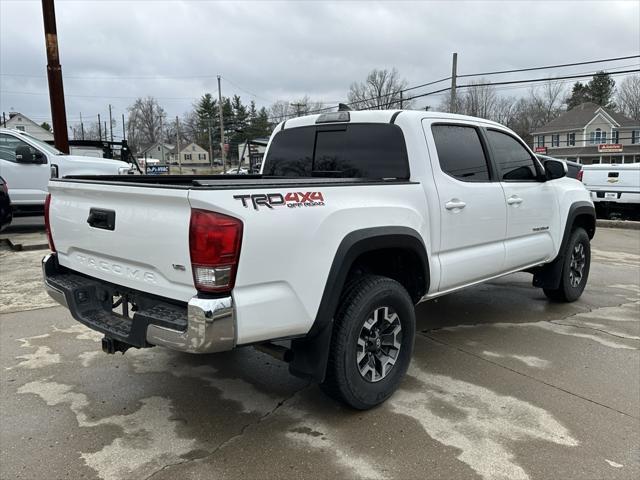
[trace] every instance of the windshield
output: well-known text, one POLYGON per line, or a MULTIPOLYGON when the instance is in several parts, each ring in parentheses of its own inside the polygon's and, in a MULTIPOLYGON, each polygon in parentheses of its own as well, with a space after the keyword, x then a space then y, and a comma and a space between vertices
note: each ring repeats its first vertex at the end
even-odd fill
POLYGON ((27 137, 39 147, 48 152, 49 153, 56 155, 63 155, 63 153, 58 150, 54 147, 26 133, 22 133, 20 134, 27 137))

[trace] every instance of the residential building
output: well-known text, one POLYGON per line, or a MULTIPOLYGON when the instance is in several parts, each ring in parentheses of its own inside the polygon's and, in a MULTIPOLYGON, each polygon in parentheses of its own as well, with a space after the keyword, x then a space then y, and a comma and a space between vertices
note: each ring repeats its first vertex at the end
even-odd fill
POLYGON ((640 121, 633 120, 621 114, 592 103, 583 103, 570 110, 547 124, 533 131, 534 151, 554 157, 578 162, 583 164, 614 163, 635 163, 640 162, 640 121))
POLYGON ((191 143, 184 146, 182 146, 178 154, 177 154, 175 146, 171 151, 171 163, 181 163, 184 165, 209 165, 209 156, 208 151, 195 143, 191 143))
POLYGON ((38 139, 44 141, 53 141, 54 139, 53 133, 43 128, 38 124, 20 112, 9 112, 9 117, 6 121, 6 125, 3 122, 3 126, 9 129, 13 129, 25 132, 38 139))
POLYGON ((175 146, 163 143, 157 142, 144 149, 139 153, 138 157, 143 158, 151 158, 159 160, 163 164, 168 164, 171 160, 171 154, 175 146))

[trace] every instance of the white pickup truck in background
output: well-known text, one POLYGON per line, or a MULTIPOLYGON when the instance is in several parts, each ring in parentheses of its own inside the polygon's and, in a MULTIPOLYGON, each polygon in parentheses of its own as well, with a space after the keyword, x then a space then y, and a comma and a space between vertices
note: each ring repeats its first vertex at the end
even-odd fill
POLYGON ((13 208, 17 213, 37 212, 42 213, 46 196, 48 191, 47 186, 50 178, 62 177, 72 175, 120 175, 133 173, 131 165, 125 162, 109 159, 64 154, 52 146, 22 131, 0 128, 0 175, 5 179, 8 186, 13 208))
POLYGON ((640 220, 640 163, 633 164, 596 164, 583 166, 583 182, 591 194, 599 218, 622 219, 640 220))
POLYGON ((104 334, 103 348, 107 353, 157 345, 192 353, 212 353, 255 344, 287 361, 293 374, 320 382, 324 392, 362 410, 381 403, 395 391, 410 362, 416 330, 414 304, 520 270, 533 273, 533 284, 554 301, 575 301, 587 284, 590 262, 590 240, 595 232, 595 212, 590 196, 580 181, 566 177, 566 163, 555 160, 540 162, 520 138, 500 124, 476 118, 433 112, 405 111, 340 112, 296 118, 278 125, 270 139, 260 175, 77 177, 51 180, 45 218, 52 253, 42 260, 47 292, 68 309, 76 320, 104 334))

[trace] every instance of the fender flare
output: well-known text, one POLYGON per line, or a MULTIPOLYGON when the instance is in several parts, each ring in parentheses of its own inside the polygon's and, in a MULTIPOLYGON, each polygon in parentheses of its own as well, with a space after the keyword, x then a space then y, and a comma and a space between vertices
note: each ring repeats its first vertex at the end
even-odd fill
POLYGON ((596 226, 596 214, 594 205, 586 201, 580 201, 572 204, 569 209, 563 235, 558 254, 554 260, 534 271, 533 286, 541 288, 557 289, 560 283, 563 263, 564 261, 566 247, 571 235, 577 216, 586 215, 593 218, 593 226, 587 230, 590 239, 594 237, 596 226))
POLYGON ((324 380, 332 332, 333 320, 348 274, 357 258, 364 253, 387 248, 406 249, 414 253, 420 261, 425 281, 424 289, 420 296, 425 295, 429 288, 430 275, 427 251, 421 236, 416 230, 407 227, 390 226, 361 229, 354 231, 345 236, 337 249, 326 281, 324 290, 313 325, 305 337, 292 340, 293 359, 289 365, 289 371, 294 375, 320 382, 324 380))

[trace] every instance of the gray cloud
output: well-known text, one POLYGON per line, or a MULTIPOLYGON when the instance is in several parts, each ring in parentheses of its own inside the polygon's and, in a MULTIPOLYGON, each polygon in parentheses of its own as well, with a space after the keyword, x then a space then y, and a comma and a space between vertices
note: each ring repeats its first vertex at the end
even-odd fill
MULTIPOLYGON (((170 115, 182 114, 202 93, 216 91, 216 74, 222 74, 224 95, 239 94, 246 101, 253 98, 261 106, 279 99, 289 100, 307 94, 318 101, 344 101, 350 82, 363 79, 371 68, 396 67, 412 86, 449 75, 452 51, 459 52, 459 73, 534 66, 627 55, 640 52, 640 4, 634 1, 622 2, 429 1, 419 2, 328 2, 108 1, 56 1, 56 10, 68 116, 73 123, 81 111, 86 118, 105 113, 110 102, 118 119, 135 96, 156 95, 170 115)), ((39 121, 50 118, 48 96, 19 94, 8 92, 47 93, 42 13, 40 1, 5 1, 0 1, 0 110, 17 109, 39 121)), ((438 97, 420 100, 417 106, 439 104, 438 97)), ((591 71, 590 66, 561 70, 566 73, 591 71)), ((508 94, 519 94, 527 89, 508 90, 508 94)))

